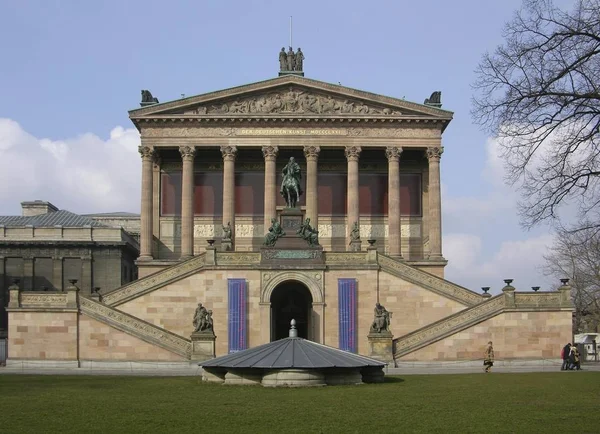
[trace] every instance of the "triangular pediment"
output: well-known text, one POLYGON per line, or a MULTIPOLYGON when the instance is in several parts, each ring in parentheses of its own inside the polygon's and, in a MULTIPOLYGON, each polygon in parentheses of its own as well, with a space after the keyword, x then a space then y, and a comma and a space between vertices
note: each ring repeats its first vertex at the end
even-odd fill
POLYGON ((389 118, 424 118, 451 121, 453 113, 437 107, 384 96, 346 87, 292 75, 288 75, 265 81, 162 103, 153 104, 129 112, 132 120, 167 116, 196 117, 289 117, 366 117, 389 118))

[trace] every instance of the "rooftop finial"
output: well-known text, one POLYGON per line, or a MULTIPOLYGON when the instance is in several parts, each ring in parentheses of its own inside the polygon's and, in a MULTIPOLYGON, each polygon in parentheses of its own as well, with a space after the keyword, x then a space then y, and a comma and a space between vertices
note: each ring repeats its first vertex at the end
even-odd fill
POLYGON ((294 338, 298 337, 298 332, 296 328, 296 321, 297 320, 293 319, 291 321, 291 327, 289 332, 289 336, 290 338, 294 338))

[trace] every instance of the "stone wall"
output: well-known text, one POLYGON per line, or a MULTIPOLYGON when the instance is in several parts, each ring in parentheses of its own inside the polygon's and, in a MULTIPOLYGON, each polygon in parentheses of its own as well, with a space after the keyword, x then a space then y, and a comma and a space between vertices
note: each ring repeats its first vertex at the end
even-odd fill
POLYGON ((151 344, 145 342, 135 337, 115 329, 94 319, 84 315, 81 315, 79 323, 79 339, 80 351, 79 356, 80 360, 92 360, 97 361, 101 360, 122 361, 184 361, 183 357, 151 344))
POLYGON ((150 323, 168 330, 183 337, 189 338, 193 330, 192 321, 197 304, 201 302, 208 309, 213 310, 214 330, 217 337, 216 344, 216 351, 217 357, 228 353, 228 287, 227 278, 242 278, 247 280, 248 300, 248 343, 250 347, 261 344, 261 327, 266 326, 261 324, 259 307, 260 293, 260 272, 251 270, 205 270, 201 272, 120 305, 118 309, 150 323))
POLYGON ((11 360, 68 360, 73 361, 77 360, 77 312, 55 312, 33 311, 24 311, 20 312, 9 312, 9 356, 11 360))
POLYGON ((492 341, 496 359, 538 359, 542 358, 555 359, 560 357, 560 350, 568 342, 572 341, 572 311, 535 311, 505 312, 465 330, 452 335, 442 340, 402 357, 398 361, 451 361, 483 359, 483 354, 488 341, 492 341))

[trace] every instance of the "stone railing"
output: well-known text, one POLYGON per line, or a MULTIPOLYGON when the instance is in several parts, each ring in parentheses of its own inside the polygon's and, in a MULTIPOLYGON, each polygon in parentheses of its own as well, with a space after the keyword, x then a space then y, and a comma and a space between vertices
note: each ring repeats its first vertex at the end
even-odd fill
POLYGON ((223 265, 250 266, 260 264, 261 257, 259 252, 216 252, 216 265, 220 266, 223 265))
POLYGON ((188 260, 177 264, 116 289, 103 295, 102 299, 104 303, 110 306, 117 306, 175 281, 179 280, 192 274, 203 268, 205 264, 205 252, 188 260))
POLYGON ((367 252, 324 252, 326 266, 337 266, 350 265, 354 266, 359 265, 364 265, 368 263, 368 256, 367 252))
POLYGON ((21 292, 20 294, 19 307, 23 308, 40 307, 62 308, 67 307, 68 293, 64 292, 43 293, 37 292, 21 292))
POLYGON ((85 297, 79 297, 80 312, 96 320, 144 341, 162 348, 189 359, 191 355, 191 341, 178 335, 144 321, 118 310, 85 297))
POLYGON ((456 333, 482 321, 492 317, 503 311, 505 306, 505 295, 501 294, 475 306, 464 310, 394 340, 394 358, 396 359, 415 351, 441 339, 456 333))
POLYGON ((493 317, 503 312, 557 309, 565 309, 572 310, 569 287, 563 286, 560 290, 551 292, 533 293, 518 293, 513 290, 503 291, 504 293, 491 298, 484 302, 447 317, 394 340, 394 358, 397 359, 417 350, 493 317))
POLYGON ((402 279, 419 285, 443 296, 459 302, 467 306, 472 306, 481 303, 485 298, 478 294, 470 290, 433 275, 381 254, 378 254, 377 259, 381 269, 402 279))

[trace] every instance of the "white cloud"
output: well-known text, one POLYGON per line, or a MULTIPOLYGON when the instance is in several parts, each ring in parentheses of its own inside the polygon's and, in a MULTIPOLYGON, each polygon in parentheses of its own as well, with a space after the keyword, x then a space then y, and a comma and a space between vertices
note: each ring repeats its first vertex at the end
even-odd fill
POLYGON ((26 200, 48 200, 59 208, 79 213, 86 213, 120 211, 139 212, 141 164, 137 148, 140 142, 139 135, 136 129, 125 129, 119 126, 112 130, 108 139, 104 140, 93 134, 87 133, 77 137, 58 140, 43 138, 39 139, 24 131, 18 123, 13 120, 0 118, 0 215, 20 215, 20 202, 26 200))
POLYGON ((450 190, 445 195, 443 204, 445 231, 443 242, 443 252, 449 263, 446 269, 446 278, 475 291, 480 291, 481 286, 490 286, 492 293, 499 293, 505 279, 514 279, 513 285, 519 290, 530 290, 531 286, 547 286, 549 282, 540 270, 544 263, 543 256, 554 239, 548 228, 541 228, 534 232, 528 233, 523 231, 518 224, 517 211, 518 194, 504 183, 504 162, 501 156, 498 140, 489 138, 486 143, 486 161, 480 174, 473 182, 483 188, 483 192, 477 196, 469 195, 452 195, 450 190))
POLYGON ((503 279, 514 279, 513 285, 519 290, 529 290, 533 286, 541 286, 548 290, 551 282, 542 274, 541 269, 544 263, 543 256, 553 240, 552 234, 545 234, 518 241, 505 241, 495 246, 496 250, 491 256, 485 256, 482 250, 482 241, 478 236, 471 234, 451 234, 445 237, 444 251, 449 263, 446 269, 446 278, 472 290, 479 291, 482 286, 490 286, 494 294, 499 293, 504 284, 503 279))

